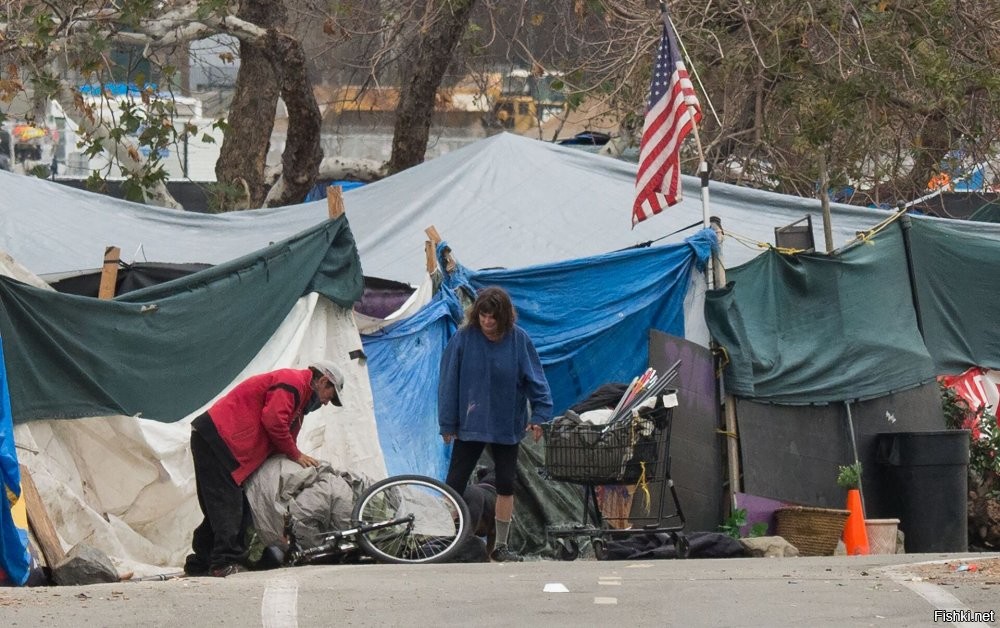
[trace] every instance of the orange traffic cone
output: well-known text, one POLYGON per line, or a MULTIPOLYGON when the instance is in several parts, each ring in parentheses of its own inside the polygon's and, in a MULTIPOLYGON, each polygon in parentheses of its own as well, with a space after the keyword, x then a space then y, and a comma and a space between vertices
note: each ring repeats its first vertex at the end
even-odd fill
POLYGON ((864 513, 859 489, 849 489, 847 497, 847 509, 850 513, 845 525, 842 538, 848 555, 870 555, 870 548, 866 530, 864 513))

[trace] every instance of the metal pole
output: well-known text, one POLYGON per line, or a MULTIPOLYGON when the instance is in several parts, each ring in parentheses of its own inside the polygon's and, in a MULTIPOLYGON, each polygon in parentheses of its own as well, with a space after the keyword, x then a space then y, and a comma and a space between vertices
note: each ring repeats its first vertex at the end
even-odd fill
MULTIPOLYGON (((702 160, 699 166, 699 171, 701 182, 701 193, 703 216, 703 228, 709 228, 711 224, 711 218, 709 215, 709 176, 708 165, 706 161, 702 160)), ((706 269, 707 287, 711 290, 718 286, 715 275, 721 267, 721 262, 717 259, 714 253, 709 257, 706 269)), ((719 243, 721 249, 721 239, 719 243)))
POLYGON ((922 338, 925 338, 925 333, 922 318, 918 295, 918 291, 912 251, 910 232, 912 228, 912 222, 909 215, 903 215, 900 219, 900 226, 902 231, 904 247, 904 251, 907 264, 908 277, 911 291, 913 307, 915 313, 918 330, 922 338))
MULTIPOLYGON (((692 127, 700 160, 699 165, 699 173, 701 185, 702 213, 702 222, 703 228, 710 228, 711 224, 711 218, 709 210, 709 169, 704 154, 697 125, 693 123, 692 127)), ((713 254, 709 259, 706 268, 706 280, 708 289, 713 289, 716 287, 715 278, 715 266, 719 263, 713 254)), ((694 107, 689 104, 689 110, 693 121, 694 115, 694 107)))
MULTIPOLYGON (((845 400, 844 404, 846 409, 850 440, 851 444, 854 463, 857 464, 860 462, 859 458, 850 402, 845 400)), ((864 494, 861 477, 859 474, 858 486, 862 504, 862 509, 867 512, 864 501, 864 494)))
POLYGON ((820 197, 824 230, 826 249, 828 254, 834 251, 831 214, 829 194, 829 175, 826 157, 825 150, 821 150, 819 154, 820 180, 820 197))

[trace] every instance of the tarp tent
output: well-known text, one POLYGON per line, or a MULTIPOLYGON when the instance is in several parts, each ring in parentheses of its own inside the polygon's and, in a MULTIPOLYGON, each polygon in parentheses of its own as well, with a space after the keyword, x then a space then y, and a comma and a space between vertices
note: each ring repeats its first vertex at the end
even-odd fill
POLYGON ((534 340, 551 389, 556 413, 561 413, 606 382, 629 381, 648 367, 649 329, 656 329, 678 336, 684 336, 684 304, 693 271, 704 266, 716 241, 713 231, 705 229, 690 237, 686 243, 630 250, 518 269, 471 271, 461 267, 446 276, 444 289, 418 314, 362 338, 368 357, 381 441, 390 472, 418 472, 444 479, 448 459, 438 437, 436 399, 439 366, 444 347, 463 317, 456 289, 466 285, 471 293, 487 286, 500 286, 509 292, 518 312, 518 322, 534 340), (441 452, 430 457, 424 452, 441 452))
MULTIPOLYGON (((859 459, 865 471, 866 511, 872 517, 901 517, 903 513, 892 511, 889 496, 899 491, 888 484, 884 458, 877 449, 880 434, 898 432, 939 432, 945 428, 936 376, 960 374, 972 366, 996 369, 1000 364, 1000 335, 993 316, 1000 288, 1000 237, 970 231, 966 224, 903 215, 875 235, 834 255, 783 256, 772 251, 730 272, 731 285, 707 295, 706 317, 713 334, 731 360, 724 372, 728 390, 736 396, 747 492, 828 507, 843 507, 843 491, 833 482, 839 466, 859 459)), ((965 508, 949 513, 958 529, 965 528, 965 508)), ((904 530, 918 524, 912 520, 900 523, 904 530)))
MULTIPOLYGON (((631 230, 627 213, 634 193, 635 166, 611 159, 502 133, 384 180, 346 193, 345 204, 366 273, 417 284, 424 280, 423 228, 432 224, 453 243, 466 268, 522 268, 615 251, 661 238, 670 231, 700 223, 702 212, 697 179, 684 177, 685 201, 631 230)), ((42 275, 61 275, 99 266, 104 245, 120 246, 127 261, 140 260, 220 264, 309 229, 326 217, 326 202, 219 215, 189 214, 138 205, 56 186, 48 182, 0 174, 5 199, 0 204, 0 247, 6 246, 27 268, 42 275)), ((730 268, 755 257, 762 251, 743 241, 770 242, 776 228, 811 214, 820 225, 819 202, 720 184, 711 184, 712 211, 732 235, 723 243, 725 263, 730 268)), ((833 204, 834 242, 842 243, 882 221, 887 212, 833 204)), ((307 334, 297 327, 276 335, 304 342, 307 334)), ((281 356, 280 363, 300 361, 313 350, 304 346, 301 355, 281 356)), ((680 243, 694 228, 659 240, 663 243, 680 243)), ((978 224, 975 229, 1000 235, 1000 226, 978 224)), ((123 299, 115 307, 131 313, 136 305, 123 299)), ((65 474, 82 494, 84 483, 65 474)), ((138 525, 154 528, 158 525, 149 517, 138 525)), ((386 374, 373 372, 373 382, 386 374)), ((246 368, 266 368, 258 362, 246 368)), ((47 488, 58 491, 55 480, 47 488)))
POLYGON ((107 301, 56 293, 0 278, 0 331, 3 337, 19 456, 32 473, 66 547, 84 540, 121 561, 120 568, 141 573, 180 565, 190 544, 190 535, 199 518, 188 449, 189 421, 226 390, 249 375, 281 367, 305 367, 313 358, 328 357, 341 364, 346 382, 343 408, 327 407, 308 416, 298 441, 305 452, 377 479, 386 473, 378 445, 367 368, 351 355, 362 348, 350 306, 361 294, 361 269, 346 220, 342 216, 257 252, 181 279, 107 301))
MULTIPOLYGON (((605 253, 664 237, 672 231, 702 221, 699 180, 684 176, 684 200, 661 215, 631 228, 629 210, 634 194, 635 164, 505 133, 484 139, 388 178, 344 193, 345 205, 366 275, 420 285, 424 276, 424 228, 431 225, 462 251, 462 262, 470 269, 517 268, 605 253)), ((121 247, 123 261, 200 262, 223 263, 305 230, 327 217, 326 202, 214 215, 167 211, 84 192, 36 179, 0 172, 4 198, 0 205, 0 247, 38 276, 100 267, 105 245, 121 247)), ((814 225, 822 224, 819 201, 717 183, 711 183, 711 213, 721 217, 725 230, 755 242, 774 242, 774 229, 812 215, 814 225)), ((831 207, 835 245, 841 245, 889 216, 885 211, 833 203, 831 207)), ((722 245, 726 267, 738 266, 759 254, 761 249, 728 236, 722 245)), ((664 238, 662 243, 680 243, 697 228, 664 238)), ((1000 225, 979 224, 974 228, 1000 234, 1000 225)))
MULTIPOLYGON (((443 285, 433 301, 413 316, 363 337, 372 383, 380 440, 390 473, 420 473, 443 479, 447 470, 449 450, 438 437, 437 396, 440 360, 447 341, 463 318, 460 289, 472 294, 486 286, 500 286, 510 293, 518 313, 518 322, 534 340, 552 391, 556 414, 560 413, 608 382, 628 382, 648 367, 651 328, 681 337, 685 333, 684 304, 693 274, 703 268, 716 241, 713 230, 703 229, 681 244, 635 249, 517 269, 472 271, 460 266, 445 274, 443 285)), ((545 526, 579 523, 581 498, 576 488, 541 477, 543 448, 525 439, 519 466, 518 508, 514 538, 520 552, 546 551, 545 526)), ((701 487, 699 478, 689 488, 710 492, 715 499, 699 505, 695 518, 713 527, 719 523, 714 505, 722 500, 718 486, 701 487)), ((686 416, 683 420, 696 424, 701 417, 686 416)), ((448 243, 437 246, 440 260, 448 243)), ((674 458, 683 458, 687 452, 674 453, 674 458)))

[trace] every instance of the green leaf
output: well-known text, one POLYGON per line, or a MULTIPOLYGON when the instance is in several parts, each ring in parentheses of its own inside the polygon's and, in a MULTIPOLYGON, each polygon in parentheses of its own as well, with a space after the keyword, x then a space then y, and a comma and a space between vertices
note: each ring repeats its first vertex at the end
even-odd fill
POLYGON ((837 484, 843 488, 850 489, 854 489, 859 488, 862 475, 862 466, 859 460, 853 464, 840 466, 838 467, 837 484))

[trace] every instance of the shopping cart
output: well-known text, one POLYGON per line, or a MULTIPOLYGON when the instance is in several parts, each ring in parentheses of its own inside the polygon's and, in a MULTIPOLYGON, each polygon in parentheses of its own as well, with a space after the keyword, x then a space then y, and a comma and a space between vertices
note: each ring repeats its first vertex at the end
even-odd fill
POLYGON ((589 538, 595 557, 600 560, 608 558, 607 541, 631 536, 664 533, 671 535, 678 558, 686 558, 689 552, 689 542, 682 532, 686 521, 669 471, 670 463, 669 444, 673 411, 658 401, 657 407, 638 409, 623 419, 607 425, 593 425, 566 417, 559 417, 545 427, 545 464, 542 474, 550 479, 583 485, 583 505, 581 523, 546 527, 546 533, 562 560, 574 560, 580 553, 580 537, 589 538), (598 487, 610 485, 627 486, 632 503, 628 514, 607 515, 602 513, 598 498, 598 487), (670 508, 665 503, 665 489, 669 489, 673 504, 670 508))

